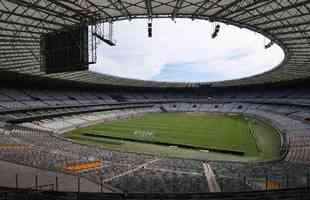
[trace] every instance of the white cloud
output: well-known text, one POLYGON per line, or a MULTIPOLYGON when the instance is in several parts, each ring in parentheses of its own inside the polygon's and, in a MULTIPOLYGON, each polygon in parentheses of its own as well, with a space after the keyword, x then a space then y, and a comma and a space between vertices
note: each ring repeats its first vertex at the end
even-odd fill
MULTIPOLYGON (((210 37, 213 30, 213 24, 206 21, 196 20, 178 20, 176 24, 170 20, 153 20, 153 38, 147 38, 147 22, 144 20, 123 21, 114 23, 115 37, 117 40, 117 46, 111 47, 105 44, 101 44, 98 50, 98 64, 90 66, 92 71, 131 78, 144 79, 150 79, 159 75, 168 64, 187 63, 191 63, 190 70, 194 73, 206 74, 205 79, 197 78, 191 75, 191 80, 184 74, 183 81, 212 81, 222 79, 230 79, 243 77, 263 72, 270 69, 280 63, 283 58, 283 52, 276 44, 266 51, 264 48, 264 37, 248 30, 222 24, 218 37, 215 40, 210 37), (208 74, 212 74, 212 78, 208 77, 208 74)), ((265 44, 269 41, 265 39, 265 44)))

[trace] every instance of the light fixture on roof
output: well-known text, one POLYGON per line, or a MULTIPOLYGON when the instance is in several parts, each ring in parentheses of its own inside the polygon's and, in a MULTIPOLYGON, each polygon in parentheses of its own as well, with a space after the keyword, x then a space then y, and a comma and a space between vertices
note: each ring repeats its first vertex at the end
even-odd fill
POLYGON ((148 22, 148 37, 151 38, 152 36, 152 22, 150 22, 152 21, 148 22))
POLYGON ((217 37, 218 33, 220 30, 220 26, 218 23, 215 27, 214 31, 211 36, 213 40, 215 37, 217 37))
POLYGON ((263 47, 266 49, 267 49, 271 47, 274 43, 275 42, 271 41, 263 47))

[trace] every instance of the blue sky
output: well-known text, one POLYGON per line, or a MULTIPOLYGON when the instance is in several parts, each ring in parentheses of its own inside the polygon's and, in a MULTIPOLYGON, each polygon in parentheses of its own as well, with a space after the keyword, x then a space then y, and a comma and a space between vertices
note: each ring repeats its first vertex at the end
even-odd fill
POLYGON ((145 80, 168 81, 179 81, 194 82, 215 81, 239 78, 252 75, 263 72, 270 69, 279 64, 282 60, 284 55, 281 49, 277 45, 273 45, 270 49, 264 49, 264 45, 270 41, 257 33, 252 32, 246 29, 242 29, 229 25, 221 24, 221 29, 217 38, 211 40, 211 35, 214 28, 214 24, 209 22, 200 20, 178 19, 175 24, 171 19, 153 19, 153 38, 147 38, 147 20, 141 20, 123 21, 114 23, 114 37, 117 41, 115 48, 102 43, 98 47, 98 57, 97 64, 91 65, 90 70, 96 72, 129 78, 133 78, 145 80))
POLYGON ((160 71, 161 72, 157 74, 152 77, 151 76, 151 80, 162 81, 175 81, 180 82, 184 81, 211 80, 224 79, 224 77, 220 74, 214 74, 210 72, 205 72, 207 73, 201 72, 197 73, 194 69, 193 71, 193 66, 191 66, 197 63, 174 63, 172 64, 165 64, 160 71))

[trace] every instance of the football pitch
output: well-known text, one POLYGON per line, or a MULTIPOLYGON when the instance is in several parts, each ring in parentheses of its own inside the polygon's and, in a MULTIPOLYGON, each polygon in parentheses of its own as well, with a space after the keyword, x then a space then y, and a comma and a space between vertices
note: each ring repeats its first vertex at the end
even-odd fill
POLYGON ((280 137, 277 131, 269 125, 263 122, 240 115, 226 115, 202 113, 149 113, 142 116, 102 123, 74 130, 65 134, 65 136, 83 143, 99 144, 105 148, 123 151, 144 153, 159 154, 168 156, 185 157, 201 159, 230 160, 241 160, 274 159, 280 156, 280 137))

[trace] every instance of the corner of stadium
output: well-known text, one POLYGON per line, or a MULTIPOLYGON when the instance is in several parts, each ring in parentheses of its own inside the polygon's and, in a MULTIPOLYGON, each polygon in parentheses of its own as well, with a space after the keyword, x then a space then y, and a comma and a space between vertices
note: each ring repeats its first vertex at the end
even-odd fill
POLYGON ((310 88, 310 0, 151 0, 56 0, 0 0, 0 199, 10 200, 21 199, 64 199, 68 200, 109 199, 234 199, 240 200, 279 199, 283 200, 310 199, 310 88), (97 45, 99 41, 111 46, 116 45, 111 37, 105 37, 104 25, 108 24, 112 30, 113 23, 122 20, 149 19, 147 35, 152 36, 152 18, 181 18, 198 19, 229 24, 259 33, 271 40, 266 49, 275 43, 280 46, 285 55, 281 63, 267 72, 239 79, 211 82, 167 82, 132 79, 96 73, 88 70, 88 66, 97 62, 97 45))

